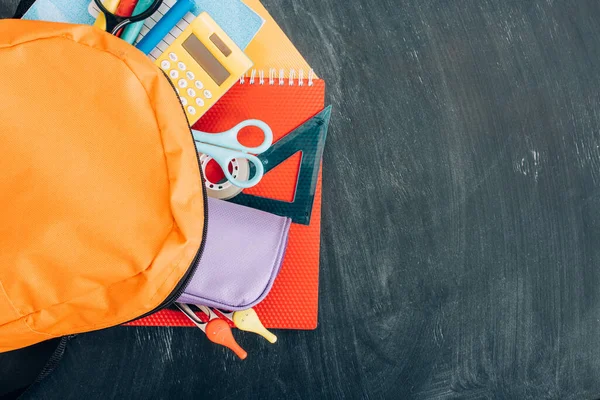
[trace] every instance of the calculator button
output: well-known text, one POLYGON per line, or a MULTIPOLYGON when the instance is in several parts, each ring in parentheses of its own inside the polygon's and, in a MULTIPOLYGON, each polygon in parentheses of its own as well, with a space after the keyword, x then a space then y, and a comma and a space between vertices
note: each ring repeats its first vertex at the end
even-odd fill
POLYGON ((180 79, 178 83, 179 87, 184 88, 186 88, 188 86, 188 82, 184 79, 180 79))
POLYGON ((177 61, 178 59, 177 55, 174 53, 172 52, 169 54, 169 58, 173 61, 177 61))
POLYGON ((205 90, 204 92, 204 96, 208 99, 211 99, 213 95, 212 94, 209 90, 205 90))
POLYGON ((204 87, 203 83, 200 81, 196 81, 195 84, 196 88, 201 89, 204 87))
POLYGON ((187 109, 188 113, 192 115, 195 115, 196 114, 196 110, 193 106, 189 106, 187 109))
POLYGON ((198 97, 197 99, 196 97, 196 104, 201 107, 202 107, 206 104, 205 103, 203 99, 198 97))
POLYGON ((178 64, 178 68, 183 71, 187 70, 186 69, 186 65, 182 62, 179 62, 178 64))
POLYGON ((187 94, 191 97, 196 97, 196 93, 194 89, 190 88, 187 90, 187 94))
POLYGON ((180 97, 180 100, 183 106, 186 106, 188 103, 187 99, 184 97, 180 97))
POLYGON ((195 78, 195 76, 193 72, 192 71, 188 71, 186 74, 187 78, 190 80, 194 80, 195 78))
POLYGON ((164 59, 161 63, 161 68, 165 70, 168 70, 169 69, 171 65, 169 61, 165 60, 164 59))
POLYGON ((173 79, 177 79, 179 76, 179 72, 176 70, 171 70, 170 73, 170 77, 173 79))

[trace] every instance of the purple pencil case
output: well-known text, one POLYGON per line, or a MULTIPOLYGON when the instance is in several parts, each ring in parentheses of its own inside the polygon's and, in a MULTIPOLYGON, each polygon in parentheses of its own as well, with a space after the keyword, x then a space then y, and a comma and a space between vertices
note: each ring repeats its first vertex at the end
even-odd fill
POLYGON ((208 226, 205 247, 194 274, 188 286, 178 302, 189 304, 203 305, 232 311, 245 310, 257 304, 267 296, 280 269, 284 258, 291 223, 290 219, 232 203, 208 198, 208 226))

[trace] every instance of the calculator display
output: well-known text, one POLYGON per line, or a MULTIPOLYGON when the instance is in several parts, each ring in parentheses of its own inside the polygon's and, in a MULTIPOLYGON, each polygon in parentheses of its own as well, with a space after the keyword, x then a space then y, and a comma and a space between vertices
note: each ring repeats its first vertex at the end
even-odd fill
POLYGON ((205 45, 192 33, 183 43, 182 46, 192 57, 207 73, 215 82, 217 85, 221 86, 230 76, 229 71, 219 62, 205 45))

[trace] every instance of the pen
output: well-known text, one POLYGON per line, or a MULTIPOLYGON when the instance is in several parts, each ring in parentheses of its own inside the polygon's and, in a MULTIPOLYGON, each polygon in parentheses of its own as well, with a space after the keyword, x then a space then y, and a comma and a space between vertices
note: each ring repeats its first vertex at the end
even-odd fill
MULTIPOLYGON (((133 44, 137 38, 144 24, 144 21, 139 21, 141 22, 133 23, 126 27, 120 38, 124 40, 131 44, 133 44)), ((153 4, 153 0, 139 0, 134 10, 132 15, 137 15, 143 12, 153 4)))
POLYGON ((160 42, 177 24, 186 14, 194 8, 195 4, 193 0, 179 0, 157 23, 136 46, 141 51, 146 54, 149 54, 160 42))

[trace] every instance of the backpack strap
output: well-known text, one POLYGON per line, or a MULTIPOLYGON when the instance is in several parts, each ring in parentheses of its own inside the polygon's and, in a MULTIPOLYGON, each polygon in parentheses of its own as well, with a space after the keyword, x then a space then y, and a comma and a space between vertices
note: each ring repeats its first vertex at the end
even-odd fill
POLYGON ((68 341, 77 335, 68 335, 60 338, 57 346, 50 358, 49 358, 41 372, 39 374, 34 383, 40 382, 53 372, 58 365, 62 359, 64 355, 68 341))
MULTIPOLYGON (((5 398, 9 399, 16 398, 21 395, 34 383, 42 379, 41 373, 44 373, 44 377, 51 373, 49 362, 51 360, 56 360, 59 353, 64 355, 64 346, 66 346, 66 342, 61 346, 62 338, 57 338, 21 349, 5 353, 0 353, 0 398, 5 398), (62 347, 61 351, 58 350, 62 347)), ((59 363, 55 361, 55 366, 59 363)))

